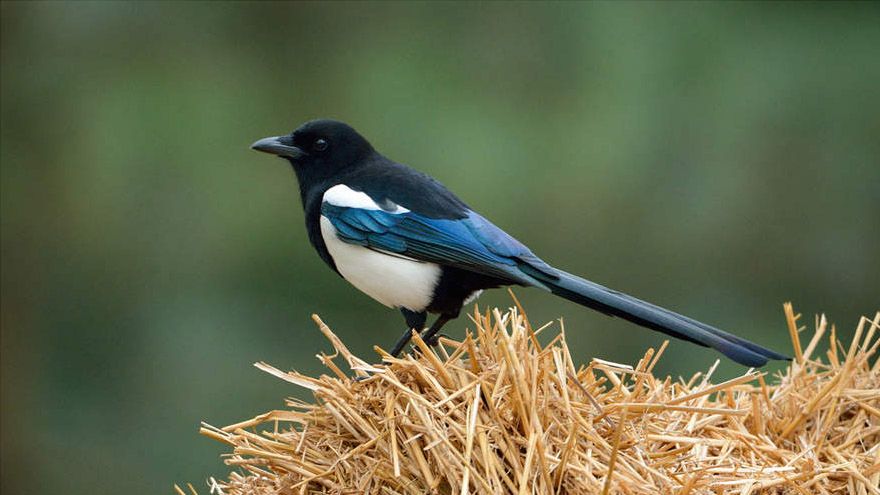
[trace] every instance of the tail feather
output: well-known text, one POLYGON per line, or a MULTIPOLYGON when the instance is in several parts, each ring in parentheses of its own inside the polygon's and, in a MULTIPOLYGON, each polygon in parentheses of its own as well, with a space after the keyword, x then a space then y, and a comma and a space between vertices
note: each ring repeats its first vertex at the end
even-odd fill
POLYGON ((761 367, 770 359, 790 359, 785 356, 729 333, 690 318, 562 271, 554 269, 555 273, 551 275, 546 273, 546 269, 539 270, 529 265, 520 265, 521 270, 538 281, 553 293, 574 302, 613 316, 617 316, 637 324, 677 338, 715 349, 734 361, 750 367, 761 367))

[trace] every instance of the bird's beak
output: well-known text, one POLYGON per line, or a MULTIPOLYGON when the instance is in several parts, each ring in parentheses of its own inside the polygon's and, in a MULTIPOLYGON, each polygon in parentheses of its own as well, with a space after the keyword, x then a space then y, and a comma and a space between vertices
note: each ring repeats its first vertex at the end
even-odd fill
POLYGON ((276 155, 282 157, 295 159, 301 157, 304 153, 301 149, 293 145, 292 140, 290 136, 278 136, 274 137, 269 137, 258 140, 251 145, 251 149, 276 155))

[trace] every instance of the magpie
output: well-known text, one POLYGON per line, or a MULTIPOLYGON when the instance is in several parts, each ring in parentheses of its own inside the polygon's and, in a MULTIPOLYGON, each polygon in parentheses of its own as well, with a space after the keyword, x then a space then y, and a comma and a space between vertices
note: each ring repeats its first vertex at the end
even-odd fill
POLYGON ((440 328, 459 315, 461 308, 476 298, 485 289, 514 285, 540 288, 576 303, 692 343, 713 348, 737 363, 753 367, 763 366, 768 360, 789 358, 727 332, 555 268, 536 256, 531 250, 472 209, 434 178, 382 155, 360 134, 345 123, 323 119, 306 122, 289 134, 261 139, 252 144, 251 149, 276 155, 289 161, 297 177, 309 241, 326 264, 359 290, 388 307, 400 309, 408 327, 391 351, 396 357, 408 343, 413 330, 421 332, 427 344, 436 345, 440 328), (424 331, 428 313, 439 314, 431 327, 424 331))

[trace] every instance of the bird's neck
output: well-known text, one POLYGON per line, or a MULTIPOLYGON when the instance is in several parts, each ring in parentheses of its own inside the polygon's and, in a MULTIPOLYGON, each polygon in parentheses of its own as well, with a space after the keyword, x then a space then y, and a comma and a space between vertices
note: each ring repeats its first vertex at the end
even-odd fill
POLYGON ((319 176, 307 168, 299 167, 295 165, 293 167, 297 180, 299 186, 301 199, 303 208, 307 210, 311 204, 317 200, 319 203, 321 197, 329 185, 327 185, 328 179, 324 177, 319 176))
POLYGON ((323 166, 303 166, 290 162, 296 175, 300 190, 301 200, 304 208, 308 210, 315 202, 319 205, 323 195, 329 187, 342 183, 348 179, 356 177, 360 171, 368 167, 373 162, 361 160, 346 166, 327 167, 323 166))
POLYGON ((313 188, 304 179, 301 175, 299 171, 294 167, 295 173, 296 171, 297 181, 299 186, 302 205, 304 209, 307 208, 309 198, 309 194, 313 188))

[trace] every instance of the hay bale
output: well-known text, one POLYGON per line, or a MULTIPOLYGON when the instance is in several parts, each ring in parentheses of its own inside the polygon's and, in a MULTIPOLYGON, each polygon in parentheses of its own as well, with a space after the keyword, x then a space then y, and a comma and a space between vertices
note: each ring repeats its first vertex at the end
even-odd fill
POLYGON ((487 493, 625 493, 629 494, 690 493, 823 493, 880 494, 880 362, 876 358, 880 315, 860 321, 852 343, 846 348, 836 339, 836 330, 821 316, 806 348, 801 348, 798 317, 785 305, 796 358, 786 370, 771 379, 756 369, 716 385, 711 380, 715 366, 686 380, 656 377, 651 373, 667 344, 649 350, 634 367, 596 359, 580 369, 571 357, 562 329, 544 346, 535 338, 548 327, 534 330, 520 308, 472 315, 475 331, 460 342, 444 339, 435 352, 416 336, 414 342, 420 353, 397 359, 377 348, 384 364, 374 366, 354 356, 316 315, 315 320, 336 351, 318 356, 331 372, 316 378, 258 363, 259 368, 314 393, 315 402, 288 401, 286 407, 222 429, 204 424, 201 433, 233 447, 225 463, 236 468, 224 482, 212 481, 212 493, 239 495, 317 493, 448 494, 487 493), (351 380, 336 363, 343 361, 361 381, 351 380), (823 358, 819 357, 820 341, 829 344, 823 358))

